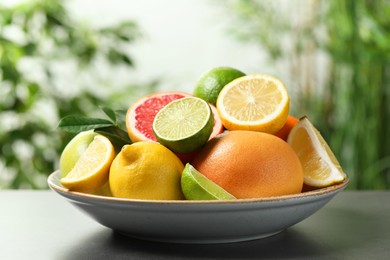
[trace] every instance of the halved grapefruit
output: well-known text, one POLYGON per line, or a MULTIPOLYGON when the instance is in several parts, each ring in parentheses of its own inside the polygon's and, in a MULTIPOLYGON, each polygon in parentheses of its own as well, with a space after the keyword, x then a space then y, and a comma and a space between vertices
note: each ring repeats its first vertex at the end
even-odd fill
POLYGON ((145 141, 157 141, 152 129, 153 120, 158 112, 166 105, 172 101, 185 97, 191 96, 190 94, 182 92, 158 92, 144 97, 139 99, 128 109, 126 117, 126 125, 129 136, 132 142, 145 141))
MULTIPOLYGON (((126 117, 126 125, 129 136, 132 142, 145 141, 157 141, 152 128, 153 121, 156 115, 164 106, 173 101, 181 98, 193 96, 191 94, 183 92, 174 91, 172 92, 160 92, 149 95, 139 99, 128 109, 126 117)), ((210 139, 223 132, 224 129, 216 108, 210 104, 212 110, 214 115, 214 127, 210 139)))

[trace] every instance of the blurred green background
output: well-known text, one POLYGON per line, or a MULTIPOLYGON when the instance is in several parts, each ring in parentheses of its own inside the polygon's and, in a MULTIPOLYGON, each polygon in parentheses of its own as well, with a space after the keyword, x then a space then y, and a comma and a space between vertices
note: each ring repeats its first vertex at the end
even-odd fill
MULTIPOLYGON (((218 0, 206 0, 201 2, 220 16, 214 19, 224 20, 224 37, 237 43, 234 51, 226 52, 226 56, 236 59, 251 46, 259 50, 250 55, 259 59, 259 64, 247 72, 267 73, 270 67, 274 68, 274 74, 286 83, 292 99, 291 113, 298 117, 306 114, 324 136, 350 178, 349 189, 390 189, 390 2, 383 0, 298 0, 294 1, 218 0)), ((86 21, 75 18, 65 4, 68 1, 50 0, 30 0, 10 5, 0 4, 0 189, 47 189, 46 178, 58 165, 58 159, 62 149, 72 136, 59 131, 56 127, 60 118, 71 113, 92 116, 99 113, 98 106, 108 106, 114 109, 125 109, 137 98, 151 92, 163 89, 164 77, 154 77, 141 81, 137 79, 118 82, 118 74, 129 73, 137 68, 132 51, 137 44, 141 45, 145 35, 136 18, 131 17, 105 26, 94 26, 86 21)), ((224 48, 203 37, 198 40, 203 43, 202 48, 224 48)), ((166 60, 167 69, 172 71, 184 65, 166 60)), ((180 38, 184 29, 177 21, 178 28, 169 28, 176 32, 175 37, 180 38)), ((219 64, 217 54, 208 64, 233 66, 236 64, 219 64)), ((197 79, 183 74, 185 81, 195 83, 197 79)), ((176 1, 163 1, 174 10, 176 1)), ((192 86, 181 89, 172 85, 171 89, 188 91, 192 86)), ((168 28, 161 26, 159 30, 163 35, 168 28)), ((185 1, 187 5, 196 5, 197 1, 185 1)), ((196 50, 189 59, 198 59, 196 50)), ((177 39, 166 37, 172 43, 177 39)))

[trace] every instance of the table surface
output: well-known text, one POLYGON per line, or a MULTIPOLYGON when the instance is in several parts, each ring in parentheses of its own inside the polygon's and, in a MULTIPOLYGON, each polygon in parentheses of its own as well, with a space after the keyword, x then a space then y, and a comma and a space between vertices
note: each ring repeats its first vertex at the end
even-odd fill
POLYGON ((292 259, 390 259, 390 191, 345 191, 339 194, 324 207, 307 219, 274 236, 268 238, 246 242, 225 244, 203 245, 174 244, 142 241, 122 236, 99 224, 73 206, 61 197, 50 190, 44 191, 23 191, 2 190, 0 194, 0 259, 186 259, 244 259, 248 258, 257 259, 283 258, 292 259))

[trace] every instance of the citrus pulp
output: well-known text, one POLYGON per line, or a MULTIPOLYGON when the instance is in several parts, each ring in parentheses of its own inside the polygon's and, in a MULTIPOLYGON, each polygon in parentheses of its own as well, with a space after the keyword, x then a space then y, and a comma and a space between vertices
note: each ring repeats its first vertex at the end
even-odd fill
POLYGON ((95 191, 103 186, 107 182, 110 166, 115 156, 115 150, 109 139, 101 135, 96 135, 85 151, 80 157, 70 172, 64 177, 60 181, 63 186, 71 190, 90 193, 95 191))
MULTIPOLYGON (((139 99, 129 108, 126 117, 126 125, 128 133, 130 138, 133 142, 144 141, 157 141, 157 140, 153 132, 152 125, 154 119, 156 115, 164 106, 173 101, 182 98, 189 97, 193 95, 183 92, 158 92, 139 99)), ((219 134, 223 132, 224 128, 218 114, 217 110, 214 105, 210 105, 213 112, 214 120, 214 126, 213 131, 210 138, 212 138, 219 134)))
POLYGON ((133 105, 129 107, 126 117, 126 125, 128 133, 130 138, 133 142, 153 140, 151 141, 157 141, 152 129, 153 120, 157 113, 166 105, 174 100, 190 96, 192 95, 182 92, 159 92, 144 97, 137 100, 133 105))
POLYGON ((325 187, 337 183, 339 183, 346 179, 346 175, 329 146, 316 128, 312 124, 307 117, 303 117, 290 132, 287 141, 297 154, 303 167, 304 175, 304 184, 314 187, 325 187))
POLYGON ((154 119, 152 127, 158 142, 169 148, 176 153, 189 153, 204 145, 209 139, 214 127, 214 120, 212 111, 208 103, 200 98, 192 97, 181 98, 168 104, 159 111, 154 119))
POLYGON ((286 89, 283 83, 277 78, 268 75, 258 74, 253 74, 241 77, 234 80, 225 86, 219 94, 217 102, 217 108, 223 124, 228 130, 246 130, 259 131, 273 134, 282 128, 286 121, 289 111, 289 97, 286 89))
POLYGON ((61 154, 60 159, 60 169, 61 177, 65 177, 72 169, 80 157, 85 151, 96 135, 96 133, 92 131, 85 131, 79 133, 74 137, 71 140, 65 147, 61 154))

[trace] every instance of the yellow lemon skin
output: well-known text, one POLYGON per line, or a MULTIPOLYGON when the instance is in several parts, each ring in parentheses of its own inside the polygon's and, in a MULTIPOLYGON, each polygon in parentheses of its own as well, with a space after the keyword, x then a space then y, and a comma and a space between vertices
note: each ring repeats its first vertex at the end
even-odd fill
POLYGON ((110 170, 109 181, 111 192, 114 197, 150 200, 183 200, 184 196, 181 190, 181 176, 184 166, 178 157, 174 153, 164 146, 158 143, 154 142, 141 141, 133 144, 124 146, 121 151, 116 157, 112 163, 110 170))

